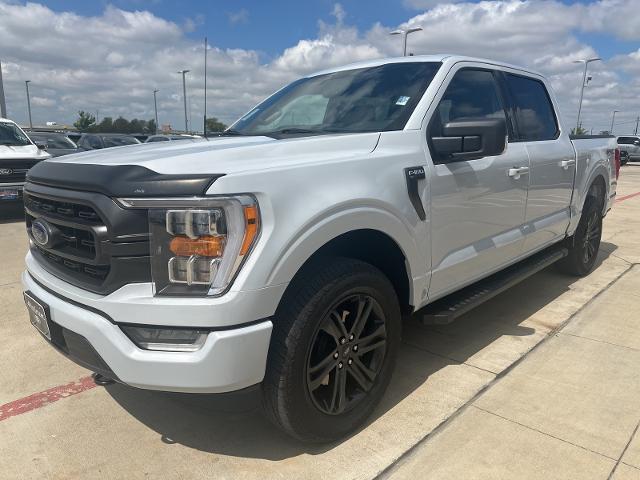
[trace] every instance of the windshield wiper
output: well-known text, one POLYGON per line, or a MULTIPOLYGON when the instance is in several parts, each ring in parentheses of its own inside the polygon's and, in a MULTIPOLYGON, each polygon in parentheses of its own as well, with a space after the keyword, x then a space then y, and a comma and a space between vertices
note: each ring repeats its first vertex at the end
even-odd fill
POLYGON ((219 132, 219 136, 244 136, 245 134, 237 130, 233 129, 228 129, 221 132, 219 132))

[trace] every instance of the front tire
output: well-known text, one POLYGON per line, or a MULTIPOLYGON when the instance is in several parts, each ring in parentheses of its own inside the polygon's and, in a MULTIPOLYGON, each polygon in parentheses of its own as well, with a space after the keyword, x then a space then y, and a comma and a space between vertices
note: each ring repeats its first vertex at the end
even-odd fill
POLYGON ((284 296, 273 321, 274 325, 266 373, 262 388, 266 412, 272 421, 288 434, 300 440, 310 442, 325 442, 338 439, 354 431, 364 423, 379 402, 390 380, 400 344, 401 313, 395 290, 385 275, 372 265, 356 260, 343 258, 324 259, 306 268, 294 280, 284 296))

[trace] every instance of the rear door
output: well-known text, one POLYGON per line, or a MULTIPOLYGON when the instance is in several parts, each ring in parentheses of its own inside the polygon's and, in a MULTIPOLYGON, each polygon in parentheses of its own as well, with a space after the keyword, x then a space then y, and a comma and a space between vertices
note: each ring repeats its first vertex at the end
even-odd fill
MULTIPOLYGON (((430 299, 437 298, 498 270, 520 255, 523 244, 521 229, 524 219, 528 177, 528 159, 525 144, 509 142, 506 151, 501 155, 468 160, 442 162, 435 159, 430 173, 432 270, 432 276, 429 294, 430 299), (515 170, 521 171, 519 175, 508 175, 515 170)), ((428 138, 440 136, 444 124, 454 120, 488 118, 506 118, 505 101, 497 80, 499 74, 489 69, 458 64, 448 75, 434 103, 435 107, 427 131, 428 138)))
POLYGON ((545 85, 540 79, 505 72, 503 76, 513 109, 517 132, 515 142, 525 145, 529 157, 530 165, 529 186, 524 229, 525 237, 524 252, 540 249, 564 236, 570 219, 570 205, 576 169, 575 151, 567 133, 561 131, 553 103, 545 85))

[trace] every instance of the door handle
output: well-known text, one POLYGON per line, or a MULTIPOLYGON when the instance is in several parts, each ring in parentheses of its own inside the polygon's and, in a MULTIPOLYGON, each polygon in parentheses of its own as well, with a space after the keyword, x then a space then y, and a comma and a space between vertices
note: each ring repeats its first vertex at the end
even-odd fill
POLYGON ((564 160, 560 162, 559 166, 565 170, 568 170, 570 166, 571 167, 575 165, 576 161, 572 159, 573 160, 564 160))
POLYGON ((529 167, 513 167, 515 168, 510 168, 507 172, 508 176, 513 178, 517 180, 523 175, 527 175, 529 172, 529 167))

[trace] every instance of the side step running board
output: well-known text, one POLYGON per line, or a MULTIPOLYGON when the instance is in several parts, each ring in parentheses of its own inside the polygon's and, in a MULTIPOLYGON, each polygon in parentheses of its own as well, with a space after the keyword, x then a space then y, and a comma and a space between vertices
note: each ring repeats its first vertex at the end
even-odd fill
POLYGON ((415 316, 424 324, 431 325, 435 324, 439 325, 451 323, 460 316, 518 283, 568 255, 568 250, 564 248, 552 247, 536 254, 522 261, 473 284, 438 300, 416 312, 415 316))

